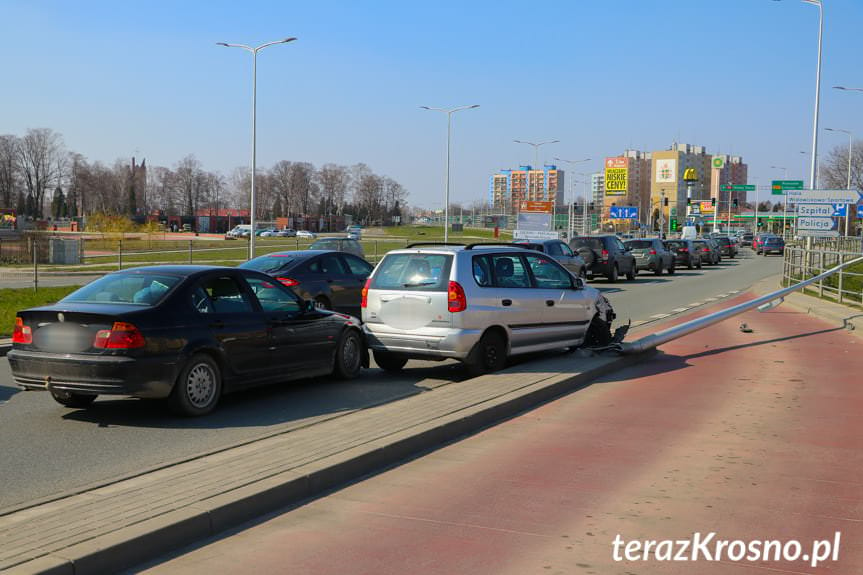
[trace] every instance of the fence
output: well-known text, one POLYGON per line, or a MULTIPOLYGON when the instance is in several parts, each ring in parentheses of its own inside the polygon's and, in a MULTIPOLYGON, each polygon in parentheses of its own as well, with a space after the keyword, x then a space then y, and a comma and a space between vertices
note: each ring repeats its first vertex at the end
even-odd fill
MULTIPOLYGON (((831 268, 861 257, 859 238, 854 251, 819 247, 808 250, 802 247, 787 247, 784 254, 783 285, 787 286, 816 276, 831 268)), ((820 280, 803 289, 803 292, 834 300, 839 303, 848 304, 863 305, 863 263, 858 263, 847 268, 841 269, 831 276, 820 280)), ((844 243, 836 242, 836 247, 845 247, 844 243)), ((847 247, 852 247, 852 243, 847 241, 847 247)))

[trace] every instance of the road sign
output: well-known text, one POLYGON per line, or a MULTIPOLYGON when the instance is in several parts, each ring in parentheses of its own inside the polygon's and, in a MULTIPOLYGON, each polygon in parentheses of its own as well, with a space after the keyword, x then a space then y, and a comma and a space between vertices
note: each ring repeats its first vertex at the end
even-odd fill
POLYGON ((757 186, 753 185, 735 185, 727 184, 722 186, 723 191, 755 191, 757 186))
POLYGON ((786 190, 803 190, 803 180, 774 180, 771 184, 771 191, 772 195, 783 195, 786 190))
POLYGON ((634 206, 611 206, 609 216, 612 219, 633 219, 637 220, 639 216, 639 208, 634 206))
POLYGON ((519 205, 519 211, 529 213, 544 213, 549 214, 553 213, 554 207, 554 203, 549 201, 521 201, 519 205))
POLYGON ((799 216, 820 217, 845 217, 847 210, 847 204, 811 204, 797 204, 797 213, 799 216))
POLYGON ((838 230, 825 231, 805 230, 799 230, 798 228, 797 235, 801 237, 839 237, 839 233, 838 230))
POLYGON ((538 239, 559 239, 559 232, 555 231, 520 230, 520 229, 513 230, 513 239, 525 239, 529 240, 538 239))
POLYGON ((725 157, 723 156, 714 156, 712 159, 712 167, 716 169, 723 169, 725 166, 725 157))
POLYGON ((844 190, 787 190, 786 192, 789 200, 796 202, 803 203, 842 204, 857 203, 863 195, 854 190, 842 189, 844 190))
POLYGON ((831 217, 806 216, 802 216, 797 219, 797 230, 816 231, 833 231, 836 226, 836 221, 831 217))

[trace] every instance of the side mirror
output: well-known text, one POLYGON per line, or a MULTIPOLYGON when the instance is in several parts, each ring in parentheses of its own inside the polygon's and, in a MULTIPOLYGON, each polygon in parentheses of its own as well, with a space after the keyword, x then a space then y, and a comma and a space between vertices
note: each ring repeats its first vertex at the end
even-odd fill
POLYGON ((304 300, 304 307, 303 311, 308 313, 309 312, 313 312, 317 310, 317 305, 315 301, 311 300, 304 300))
POLYGON ((584 289, 585 285, 583 280, 579 277, 575 277, 574 280, 572 289, 575 290, 579 290, 584 289))

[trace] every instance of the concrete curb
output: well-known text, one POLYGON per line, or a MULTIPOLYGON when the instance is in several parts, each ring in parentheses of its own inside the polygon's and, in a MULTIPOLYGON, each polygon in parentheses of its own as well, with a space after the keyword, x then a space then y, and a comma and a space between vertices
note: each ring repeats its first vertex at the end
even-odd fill
MULTIPOLYGON (((863 310, 859 310, 800 292, 796 292, 786 296, 784 304, 842 327, 852 332, 859 337, 863 337, 863 310)), ((760 281, 751 288, 753 292, 759 295, 764 295, 778 289, 780 276, 776 276, 760 281)))
MULTIPOLYGON (((9 573, 34 573, 79 575, 120 571, 259 517, 301 502, 446 444, 586 385, 596 378, 643 361, 648 356, 600 357, 578 360, 586 366, 579 372, 562 373, 535 369, 530 380, 524 382, 526 374, 506 371, 455 384, 467 392, 483 383, 495 385, 516 381, 525 384, 506 393, 490 395, 478 400, 466 397, 462 404, 444 410, 444 415, 381 436, 368 442, 322 456, 298 467, 189 504, 168 508, 160 515, 85 540, 69 541, 69 545, 47 552, 34 549, 24 562, 11 566, 9 573)), ((43 514, 50 515, 51 507, 45 509, 32 508, 21 511, 19 518, 31 521, 43 514)), ((417 396, 418 400, 429 404, 440 399, 433 392, 417 396)), ((214 474, 224 470, 218 463, 225 456, 219 455, 209 463, 214 474)), ((89 504, 107 496, 94 490, 89 504)), ((542 368, 543 363, 530 364, 530 368, 542 368)), ((162 497, 169 501, 172 493, 163 493, 162 497)), ((111 491, 120 490, 119 486, 108 486, 111 491)), ((339 425, 349 426, 350 422, 342 420, 339 425)))

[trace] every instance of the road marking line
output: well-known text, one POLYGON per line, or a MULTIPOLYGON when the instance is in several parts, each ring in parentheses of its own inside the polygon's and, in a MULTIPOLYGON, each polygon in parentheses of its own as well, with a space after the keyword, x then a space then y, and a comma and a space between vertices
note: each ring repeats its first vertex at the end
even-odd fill
POLYGON ((713 298, 705 298, 705 301, 708 302, 716 301, 719 298, 715 297, 711 297, 713 298))
POLYGON ((658 314, 650 316, 650 318, 656 319, 660 319, 665 318, 670 316, 672 314, 658 314))
POLYGON ((739 293, 739 290, 732 290, 734 291, 730 291, 729 294, 734 294, 739 293))
POLYGON ((673 312, 678 313, 685 311, 686 311, 691 308, 685 307, 681 307, 683 308, 676 308, 672 310, 673 312))
POLYGON ((690 307, 697 307, 703 305, 703 303, 701 302, 697 302, 688 304, 690 307))

